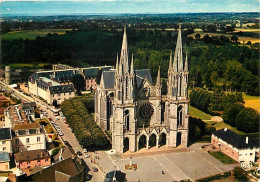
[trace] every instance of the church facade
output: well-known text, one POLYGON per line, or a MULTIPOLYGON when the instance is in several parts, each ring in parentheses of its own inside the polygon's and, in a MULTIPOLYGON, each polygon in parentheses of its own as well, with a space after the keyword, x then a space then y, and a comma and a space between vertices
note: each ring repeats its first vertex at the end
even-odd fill
POLYGON ((179 28, 177 41, 174 58, 170 52, 167 86, 167 95, 162 97, 161 90, 161 85, 160 68, 154 85, 149 69, 135 70, 134 65, 133 54, 130 59, 128 52, 126 28, 124 31, 120 58, 117 54, 116 67, 117 68, 102 72, 100 83, 97 87, 95 94, 95 121, 103 130, 112 132, 112 148, 116 153, 121 154, 126 151, 135 152, 145 147, 148 149, 155 146, 158 147, 165 145, 171 147, 176 147, 180 145, 187 148, 188 138, 188 102, 188 64, 187 55, 184 63, 182 47, 181 28, 179 28))

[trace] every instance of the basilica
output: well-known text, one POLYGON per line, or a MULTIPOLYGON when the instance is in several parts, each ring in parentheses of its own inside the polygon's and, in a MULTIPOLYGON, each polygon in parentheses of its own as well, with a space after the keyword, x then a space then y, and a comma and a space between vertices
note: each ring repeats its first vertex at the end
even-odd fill
POLYGON ((143 148, 160 147, 165 145, 168 147, 175 147, 180 146, 187 147, 188 139, 188 117, 189 119, 188 105, 189 101, 188 96, 188 65, 187 54, 184 62, 182 46, 181 27, 179 27, 176 47, 174 56, 170 53, 167 84, 167 95, 161 95, 161 87, 160 67, 158 73, 156 80, 154 84, 149 69, 135 69, 133 55, 130 56, 128 50, 126 28, 124 28, 123 40, 120 57, 117 54, 116 64, 115 68, 102 72, 100 83, 97 87, 95 94, 95 121, 103 130, 111 132, 112 136, 112 148, 117 154, 121 154, 127 151, 134 152, 143 148))

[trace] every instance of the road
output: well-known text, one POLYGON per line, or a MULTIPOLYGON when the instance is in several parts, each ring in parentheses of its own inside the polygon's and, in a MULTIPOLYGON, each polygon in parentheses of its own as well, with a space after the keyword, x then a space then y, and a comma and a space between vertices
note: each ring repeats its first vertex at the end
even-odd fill
MULTIPOLYGON (((50 106, 42 101, 36 97, 32 95, 30 97, 7 85, 2 81, 0 81, 0 87, 4 89, 9 92, 10 92, 18 98, 26 102, 36 102, 37 106, 44 111, 48 112, 48 118, 52 118, 60 128, 65 136, 58 136, 64 141, 68 141, 71 145, 75 152, 80 151, 84 154, 82 147, 81 147, 72 131, 70 131, 68 127, 60 116, 54 116, 53 112, 49 109, 53 107, 54 106, 50 106), (59 120, 55 119, 59 117, 59 120)), ((92 177, 91 181, 96 182, 100 182, 104 181, 104 175, 100 169, 98 165, 91 163, 91 159, 84 156, 84 155, 79 158, 82 158, 90 169, 89 173, 92 177), (91 168, 96 167, 99 169, 98 172, 93 172, 91 168)), ((89 153, 93 158, 99 154, 89 153)))

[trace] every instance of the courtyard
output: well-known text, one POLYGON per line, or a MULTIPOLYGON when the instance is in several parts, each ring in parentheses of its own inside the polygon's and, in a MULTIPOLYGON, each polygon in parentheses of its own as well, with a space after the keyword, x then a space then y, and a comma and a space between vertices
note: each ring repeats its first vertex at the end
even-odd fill
POLYGON ((100 152, 99 155, 101 159, 98 162, 100 167, 102 166, 101 170, 104 174, 116 168, 127 174, 126 175, 127 181, 178 181, 188 179, 194 181, 198 179, 222 173, 233 169, 233 167, 239 165, 238 163, 226 165, 222 163, 202 149, 199 147, 203 144, 194 144, 189 147, 188 150, 177 150, 165 151, 165 154, 161 151, 157 153, 153 152, 149 154, 149 151, 132 155, 120 156, 112 154, 107 154, 103 152, 100 152), (137 164, 138 168, 136 171, 128 171, 124 170, 125 166, 130 163, 130 157, 132 157, 131 164, 137 164))

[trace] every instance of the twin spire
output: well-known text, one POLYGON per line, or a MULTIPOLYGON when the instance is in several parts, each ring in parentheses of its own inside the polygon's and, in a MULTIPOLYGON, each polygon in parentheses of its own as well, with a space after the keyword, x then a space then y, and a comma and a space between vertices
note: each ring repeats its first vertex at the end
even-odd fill
POLYGON ((133 55, 132 56, 131 64, 129 70, 129 64, 128 49, 127 40, 126 27, 124 27, 124 31, 122 45, 120 59, 118 58, 118 54, 117 54, 116 71, 117 74, 122 76, 123 75, 129 75, 129 72, 132 76, 134 74, 134 70, 133 55))
POLYGON ((185 66, 183 63, 182 45, 181 26, 181 24, 179 27, 178 34, 178 36, 176 45, 176 49, 175 50, 173 64, 172 61, 172 53, 171 51, 170 55, 169 67, 168 72, 174 71, 173 72, 187 71, 186 72, 188 71, 188 67, 187 54, 186 55, 185 66))

